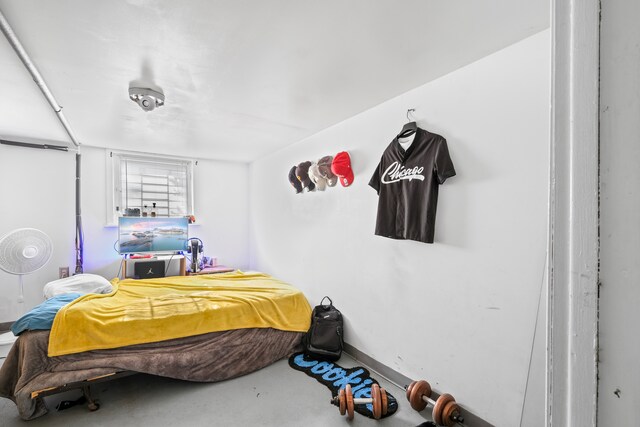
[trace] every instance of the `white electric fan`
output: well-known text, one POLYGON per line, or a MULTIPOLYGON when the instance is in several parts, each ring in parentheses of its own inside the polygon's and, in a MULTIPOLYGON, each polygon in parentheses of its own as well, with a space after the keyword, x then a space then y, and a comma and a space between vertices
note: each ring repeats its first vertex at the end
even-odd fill
MULTIPOLYGON (((21 228, 10 232, 0 239, 0 268, 8 273, 18 275, 19 279, 19 290, 18 303, 24 303, 23 279, 23 275, 32 273, 43 267, 50 259, 52 252, 52 240, 43 232, 33 228, 21 228)), ((12 343, 17 338, 10 332, 4 334, 0 334, 0 345, 12 343)))

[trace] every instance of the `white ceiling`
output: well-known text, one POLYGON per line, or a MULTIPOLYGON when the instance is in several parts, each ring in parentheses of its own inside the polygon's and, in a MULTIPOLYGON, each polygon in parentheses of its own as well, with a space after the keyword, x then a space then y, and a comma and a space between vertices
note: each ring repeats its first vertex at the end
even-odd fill
MULTIPOLYGON (((86 145, 229 160, 251 161, 295 142, 544 29, 549 26, 549 0, 214 0, 131 0, 125 1, 83 0, 0 0, 0 8, 43 76, 81 142, 86 145), (128 86, 133 80, 160 86, 166 95, 166 105, 148 114, 128 99, 128 86)), ((0 137, 7 139, 55 141, 67 145, 69 140, 57 118, 6 40, 0 34, 0 137)))

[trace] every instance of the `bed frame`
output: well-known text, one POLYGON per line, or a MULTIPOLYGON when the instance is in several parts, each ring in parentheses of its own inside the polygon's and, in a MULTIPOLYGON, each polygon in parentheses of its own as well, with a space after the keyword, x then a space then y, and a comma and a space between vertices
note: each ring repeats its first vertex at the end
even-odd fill
POLYGON ((51 387, 31 392, 31 399, 37 399, 75 389, 81 389, 84 397, 87 403, 87 408, 91 411, 97 411, 100 407, 100 403, 92 396, 90 387, 96 384, 121 378, 137 374, 137 372, 129 371, 118 371, 111 373, 102 375, 84 380, 74 382, 55 387, 51 387))

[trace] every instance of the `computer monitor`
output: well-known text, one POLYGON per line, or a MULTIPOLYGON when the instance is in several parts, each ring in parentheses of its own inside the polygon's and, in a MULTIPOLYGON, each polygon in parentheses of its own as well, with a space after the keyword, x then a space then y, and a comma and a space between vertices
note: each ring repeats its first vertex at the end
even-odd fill
POLYGON ((167 253, 185 250, 188 237, 188 219, 181 217, 172 218, 164 217, 120 217, 118 221, 119 237, 118 248, 119 254, 144 253, 167 253))

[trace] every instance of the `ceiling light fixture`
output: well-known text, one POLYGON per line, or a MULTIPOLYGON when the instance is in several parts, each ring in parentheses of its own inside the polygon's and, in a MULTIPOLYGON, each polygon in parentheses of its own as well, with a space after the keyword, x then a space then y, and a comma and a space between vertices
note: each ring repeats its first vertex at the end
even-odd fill
POLYGON ((133 87, 129 87, 129 95, 130 99, 138 104, 143 110, 148 112, 153 110, 157 107, 164 105, 165 98, 163 93, 149 88, 133 87))

